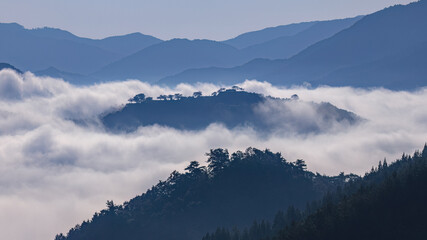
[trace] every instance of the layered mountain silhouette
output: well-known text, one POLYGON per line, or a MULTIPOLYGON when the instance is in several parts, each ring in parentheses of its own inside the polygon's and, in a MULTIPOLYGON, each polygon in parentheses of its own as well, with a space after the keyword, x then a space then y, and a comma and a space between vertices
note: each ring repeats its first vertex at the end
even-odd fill
POLYGON ((78 37, 66 31, 58 29, 47 28, 35 29, 26 29, 20 25, 15 23, 8 24, 0 24, 0 53, 0 61, 7 62, 23 70, 36 71, 53 67, 66 72, 82 74, 89 74, 112 62, 137 51, 143 48, 162 41, 153 37, 140 34, 133 34, 96 40, 78 37))
POLYGON ((148 46, 162 42, 162 40, 151 36, 138 33, 133 33, 120 36, 114 36, 101 39, 95 39, 85 38, 79 37, 69 32, 60 29, 44 27, 45 28, 38 28, 30 30, 32 34, 42 37, 58 39, 59 40, 69 40, 89 45, 117 54, 122 57, 132 54, 148 46))
POLYGON ((227 84, 232 85, 250 78, 285 86, 298 85, 309 83, 314 86, 322 85, 364 87, 383 87, 393 89, 412 89, 426 85, 425 64, 427 33, 427 4, 425 0, 405 5, 396 5, 366 16, 337 20, 310 22, 280 26, 243 34, 226 41, 174 39, 166 41, 137 33, 98 40, 77 37, 69 32, 58 29, 46 28, 28 30, 17 24, 0 24, 0 53, 0 61, 9 63, 24 71, 29 70, 60 77, 73 83, 84 84, 115 80, 138 79, 152 83, 168 85, 176 85, 183 82, 187 83, 206 82, 227 84))
POLYGON ((252 45, 242 49, 243 54, 249 58, 253 59, 257 58, 278 59, 283 59, 291 57, 313 44, 330 37, 339 32, 349 27, 362 18, 363 17, 354 17, 356 18, 351 18, 339 20, 312 22, 300 25, 309 26, 309 27, 293 35, 286 35, 275 38, 268 41, 252 45))
POLYGON ((361 119, 353 113, 340 109, 328 103, 318 103, 300 101, 296 95, 289 99, 279 99, 235 89, 221 89, 210 96, 201 96, 201 92, 197 92, 191 97, 184 97, 180 94, 159 96, 157 100, 146 98, 144 94, 140 94, 131 99, 129 103, 120 110, 108 114, 102 118, 105 128, 114 131, 133 131, 142 126, 157 125, 186 130, 201 130, 214 123, 221 124, 230 129, 238 127, 251 127, 261 133, 267 134, 274 133, 297 133, 302 134, 323 132, 338 126, 346 127, 358 123, 361 119), (307 118, 307 115, 315 115, 315 118, 307 118))
POLYGON ((150 82, 155 82, 164 77, 177 74, 188 69, 208 67, 233 67, 247 62, 256 58, 287 58, 295 54, 314 43, 324 39, 354 24, 360 17, 349 19, 304 23, 276 27, 250 33, 244 34, 228 41, 220 42, 205 40, 199 40, 175 39, 158 44, 144 49, 139 52, 118 61, 107 66, 95 74, 98 78, 109 80, 121 80, 129 78, 134 78, 150 82), (254 45, 246 46, 253 43, 254 45))
POLYGON ((201 40, 174 39, 163 42, 156 38, 138 33, 121 36, 116 36, 98 40, 78 37, 69 32, 60 29, 50 28, 41 28, 28 30, 17 24, 0 24, 0 31, 8 37, 2 39, 5 53, 0 59, 15 64, 23 69, 32 71, 42 76, 49 75, 53 77, 60 77, 69 82, 79 84, 89 84, 97 82, 134 78, 150 82, 155 82, 165 77, 177 74, 188 69, 211 67, 234 67, 245 63, 255 58, 286 58, 293 55, 311 44, 328 37, 350 26, 360 17, 348 19, 302 23, 275 27, 244 34, 224 42, 201 40))
POLYGON ((94 75, 100 78, 110 80, 122 80, 130 78, 139 79, 143 81, 154 82, 166 76, 178 73, 190 68, 197 68, 213 66, 225 67, 229 67, 242 64, 249 59, 243 57, 237 49, 226 44, 208 40, 200 40, 174 39, 172 40, 163 42, 146 48, 136 53, 124 58, 105 67, 94 75))
POLYGON ((222 42, 237 48, 242 49, 251 46, 263 43, 282 37, 289 36, 293 36, 303 31, 317 23, 315 22, 304 22, 302 23, 298 23, 273 27, 266 28, 261 30, 244 33, 234 38, 222 42))
POLYGON ((58 69, 53 67, 49 67, 49 68, 42 70, 33 72, 36 76, 57 78, 65 80, 70 83, 76 85, 84 85, 88 83, 93 83, 98 81, 100 80, 91 76, 90 76, 79 74, 62 71, 58 69))
POLYGON ((189 70, 178 75, 163 79, 161 82, 168 84, 175 84, 179 82, 195 82, 199 81, 227 83, 231 84, 248 79, 264 80, 279 85, 298 85, 308 82, 314 85, 328 84, 334 86, 344 86, 367 87, 380 86, 393 89, 408 89, 426 85, 426 79, 424 74, 423 59, 425 49, 423 43, 427 41, 427 1, 420 1, 405 5, 399 5, 391 7, 364 17, 353 25, 329 38, 314 44, 306 49, 287 60, 268 61, 264 60, 250 62, 242 66, 231 68, 210 68, 189 70), (411 65, 406 61, 412 61, 415 65, 411 65))

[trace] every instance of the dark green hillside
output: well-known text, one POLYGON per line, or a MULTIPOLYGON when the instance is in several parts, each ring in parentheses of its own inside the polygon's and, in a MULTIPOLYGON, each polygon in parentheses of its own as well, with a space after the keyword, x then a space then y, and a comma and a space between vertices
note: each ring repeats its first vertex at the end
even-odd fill
POLYGON ((166 181, 161 181, 145 193, 121 205, 114 205, 112 201, 107 202, 108 208, 94 215, 92 219, 84 222, 70 230, 66 236, 58 235, 56 240, 111 239, 189 240, 201 239, 206 232, 214 230, 218 226, 230 227, 235 226, 242 227, 250 225, 253 219, 272 218, 279 209, 286 209, 291 205, 301 208, 308 202, 321 198, 326 192, 344 184, 351 176, 329 177, 317 175, 305 170, 305 161, 299 160, 294 163, 287 162, 279 153, 273 153, 267 150, 262 151, 249 147, 244 153, 239 151, 229 155, 228 150, 220 149, 211 150, 208 154, 208 167, 200 167, 198 162, 191 162, 184 174, 174 171, 166 181))

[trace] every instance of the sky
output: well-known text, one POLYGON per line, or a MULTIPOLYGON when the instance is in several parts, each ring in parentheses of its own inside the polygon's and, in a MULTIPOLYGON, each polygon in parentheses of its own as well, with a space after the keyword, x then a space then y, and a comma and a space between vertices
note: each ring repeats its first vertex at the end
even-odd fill
MULTIPOLYGON (((141 92, 153 98, 162 94, 182 93, 185 97, 199 90, 206 96, 222 87, 231 87, 208 84, 179 85, 175 88, 164 88, 135 80, 106 83, 83 87, 74 86, 59 79, 37 77, 28 72, 20 75, 10 70, 1 70, 0 78, 0 239, 37 240, 53 239, 56 233, 65 232, 77 224, 92 217, 94 213, 104 208, 108 199, 120 204, 144 192, 160 180, 165 180, 173 170, 183 171, 190 161, 196 160, 202 163, 206 161, 205 153, 212 148, 227 148, 232 152, 252 147, 280 152, 289 162, 304 158, 309 170, 323 174, 355 173, 362 175, 386 157, 389 163, 400 157, 403 152, 411 154, 417 149, 421 149, 426 141, 427 117, 425 106, 427 99, 427 88, 412 92, 377 89, 366 90, 347 87, 293 88, 276 87, 266 82, 248 81, 238 84, 245 90, 283 98, 297 94, 302 102, 329 102, 340 108, 356 113, 365 120, 355 125, 341 125, 331 128, 325 125, 323 131, 310 134, 301 134, 297 132, 277 131, 268 135, 260 134, 248 127, 230 129, 214 124, 200 131, 184 131, 158 126, 147 126, 139 128, 135 133, 112 134, 102 128, 97 121, 99 115, 119 108, 131 97, 141 92), (82 119, 91 124, 80 125, 69 119, 82 119)), ((285 114, 297 122, 317 121, 318 116, 311 114, 310 105, 296 104, 291 108, 272 105, 278 116, 285 114)))
POLYGON ((75 0, 0 0, 0 22, 16 22, 28 28, 33 28, 46 26, 64 29, 82 37, 98 38, 135 32, 139 32, 157 37, 165 40, 175 38, 225 40, 233 37, 241 33, 279 25, 306 21, 336 19, 371 13, 392 5, 413 2, 413 0, 278 0, 178 0, 75 0))

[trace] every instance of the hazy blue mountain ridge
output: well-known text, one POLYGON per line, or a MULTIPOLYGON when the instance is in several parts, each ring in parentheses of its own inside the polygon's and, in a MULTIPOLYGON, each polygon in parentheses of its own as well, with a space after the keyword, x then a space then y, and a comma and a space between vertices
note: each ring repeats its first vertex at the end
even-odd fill
POLYGON ((94 75, 98 77, 109 80, 132 78, 136 78, 145 81, 154 82, 166 76, 176 74, 190 68, 198 68, 214 66, 223 67, 229 67, 242 64, 249 60, 241 56, 239 50, 229 45, 209 40, 200 40, 174 39, 172 40, 163 42, 146 48, 136 53, 124 58, 105 67, 94 75))
POLYGON ((59 78, 64 80, 72 84, 77 85, 84 85, 88 83, 92 83, 97 82, 100 80, 98 79, 90 76, 79 74, 62 71, 53 67, 49 67, 49 68, 42 70, 33 72, 37 76, 46 77, 59 78))
POLYGON ((316 22, 304 22, 302 23, 298 23, 273 27, 269 27, 264 29, 249 32, 241 34, 234 38, 223 41, 223 42, 236 48, 241 49, 251 46, 267 42, 272 40, 278 38, 286 36, 293 36, 298 33, 299 33, 316 24, 316 22))
POLYGON ((26 29, 17 24, 0 24, 0 30, 8 36, 3 40, 5 44, 10 46, 0 60, 14 63, 26 70, 30 70, 43 75, 60 76, 71 83, 86 84, 97 82, 135 78, 151 82, 155 82, 165 77, 175 75, 187 70, 208 67, 232 67, 240 65, 259 57, 272 58, 286 58, 295 53, 330 34, 337 32, 359 18, 341 20, 321 21, 286 25, 243 34, 233 39, 222 42, 203 40, 174 39, 163 42, 156 38, 138 33, 112 37, 97 40, 79 37, 67 31, 54 28, 48 28, 26 29), (250 47, 250 43, 257 46, 250 47), (318 28, 324 26, 322 30, 318 28))
MULTIPOLYGON (((109 80, 121 80, 129 78, 137 78, 144 81, 155 82, 166 77, 173 78, 173 76, 191 69, 208 67, 206 68, 231 67, 238 66, 256 58, 278 58, 282 59, 287 58, 316 42, 340 31, 341 30, 350 26, 361 17, 356 18, 295 24, 266 29, 242 35, 229 41, 219 42, 204 40, 196 40, 192 41, 184 39, 175 39, 151 46, 136 53, 107 66, 94 75, 98 77, 109 80), (258 44, 242 49, 238 49, 246 44, 258 44), (223 43, 230 44, 237 47, 231 47, 223 43)), ((207 81, 199 77, 198 81, 207 81)), ((182 81, 189 82, 187 79, 182 81)), ((161 80, 160 83, 166 83, 161 80)), ((180 83, 177 79, 176 83, 180 83)))
MULTIPOLYGON (((328 74, 343 68, 350 68, 357 65, 364 64, 380 60, 383 61, 391 56, 396 56, 403 52, 424 42, 427 40, 427 1, 421 1, 406 5, 399 5, 387 8, 381 11, 366 16, 349 28, 340 32, 332 37, 323 41, 318 42, 290 59, 280 69, 275 72, 267 73, 260 73, 263 79, 267 79, 276 84, 288 85, 290 84, 301 84, 304 82, 310 82, 315 85, 324 84, 328 74)), ((394 89, 401 87, 406 80, 401 78, 399 83, 393 82, 389 82, 387 77, 384 77, 387 71, 391 71, 389 68, 384 68, 377 71, 373 71, 367 76, 374 80, 364 87, 381 86, 394 89)), ((327 83, 333 86, 338 85, 363 86, 364 79, 359 79, 362 83, 354 82, 351 84, 347 84, 345 79, 340 78, 333 81, 328 79, 327 83)), ((419 74, 411 84, 407 83, 406 88, 412 88, 418 85, 426 85, 425 77, 419 74)), ((397 65, 392 71, 399 72, 402 71, 402 66, 397 65)), ((357 74, 357 72, 353 73, 349 72, 346 74, 357 74)), ((409 54, 415 54, 415 52, 409 52, 409 54)))
MULTIPOLYGON (((175 85, 182 82, 190 83, 203 82, 234 84, 250 78, 286 86, 309 84, 313 86, 322 85, 364 87, 383 87, 393 89, 412 89, 426 85, 424 61, 426 50, 424 46, 427 39, 427 1, 423 0, 406 5, 396 5, 366 16, 346 19, 295 24, 270 28, 244 34, 223 42, 204 40, 173 39, 168 41, 153 43, 160 40, 150 38, 150 45, 137 52, 124 57, 117 56, 116 51, 128 52, 137 49, 114 43, 121 37, 99 40, 103 43, 93 46, 83 42, 94 42, 98 40, 81 39, 77 42, 73 34, 57 29, 38 29, 28 38, 29 31, 16 24, 1 24, 0 31, 6 35, 0 41, 1 61, 10 63, 23 70, 55 68, 62 72, 91 76, 80 82, 122 80, 131 78, 158 84, 175 85), (9 46, 12 42, 22 46, 17 49, 9 46)), ((138 42, 147 37, 137 34, 122 36, 129 42, 138 42)), ((63 75, 71 81, 75 79, 63 75)))
POLYGON ((2 23, 0 26, 0 53, 0 61, 8 62, 23 70, 37 71, 53 67, 63 71, 81 74, 89 74, 118 59, 152 44, 160 42, 158 39, 140 34, 132 34, 114 37, 98 40, 78 37, 66 31, 52 28, 26 29, 20 25, 15 23, 6 24, 2 23))
POLYGON ((22 71, 7 63, 1 63, 0 61, 0 71, 4 69, 11 69, 19 73, 22 73, 22 71))
POLYGON ((210 68, 189 70, 182 74, 164 79, 160 82, 172 85, 182 81, 192 82, 202 78, 207 82, 218 82, 232 84, 249 79, 256 79, 262 81, 267 81, 277 85, 283 85, 287 86, 303 84, 307 82, 315 86, 326 84, 334 86, 375 87, 384 87, 392 89, 413 89, 427 84, 424 72, 423 57, 424 57, 422 44, 427 40, 427 1, 420 1, 405 5, 396 5, 364 17, 353 25, 329 38, 316 43, 287 60, 265 61, 253 61, 238 67, 230 68, 214 69, 210 68), (411 60, 413 64, 406 62, 411 60))
POLYGON ((251 58, 285 59, 291 57, 313 44, 324 39, 328 38, 341 31, 349 27, 362 18, 360 15, 359 17, 326 21, 313 22, 313 24, 306 29, 294 35, 281 36, 277 38, 264 42, 246 47, 242 51, 251 58))
POLYGON ((51 38, 58 39, 75 41, 103 49, 107 51, 112 52, 119 55, 123 57, 136 52, 148 46, 162 42, 163 41, 152 36, 146 35, 139 33, 132 33, 119 36, 114 36, 108 37, 101 39, 93 39, 89 38, 79 37, 67 31, 55 28, 44 27, 45 28, 30 29, 31 33, 38 36, 51 38))

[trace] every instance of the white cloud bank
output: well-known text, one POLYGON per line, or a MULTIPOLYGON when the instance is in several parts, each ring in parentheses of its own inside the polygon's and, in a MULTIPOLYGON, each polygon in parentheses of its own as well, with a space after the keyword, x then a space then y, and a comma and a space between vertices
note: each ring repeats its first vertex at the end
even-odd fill
MULTIPOLYGON (((108 199, 121 202, 140 194, 160 179, 165 179, 173 169, 182 169, 191 160, 205 161, 204 155, 210 148, 223 147, 233 151, 251 146, 279 151, 290 161, 300 158, 306 159, 310 170, 328 174, 336 174, 342 171, 362 174, 385 157, 392 161, 404 152, 411 153, 427 141, 427 111, 425 107, 427 100, 427 88, 414 92, 395 92, 382 89, 366 90, 347 88, 331 88, 327 87, 314 89, 298 88, 288 89, 274 87, 267 83, 247 81, 239 85, 244 89, 277 97, 289 97, 296 93, 302 100, 318 102, 327 101, 339 107, 356 113, 369 121, 346 129, 313 135, 292 135, 280 133, 261 138, 253 131, 247 129, 229 130, 217 125, 212 125, 203 131, 189 132, 160 127, 145 127, 132 134, 113 135, 105 132, 94 124, 85 127, 77 125, 68 119, 87 119, 95 123, 98 115, 119 107, 135 94, 142 92, 149 96, 179 92, 186 96, 199 89, 207 95, 220 87, 209 84, 191 85, 180 85, 173 89, 163 88, 136 81, 103 84, 86 87, 76 87, 57 79, 35 77, 30 73, 20 75, 4 69, 0 74, 0 239, 53 239, 56 233, 65 232, 75 224, 91 217, 94 212, 100 210, 108 199)), ((298 108, 291 110, 304 115, 298 108)))

